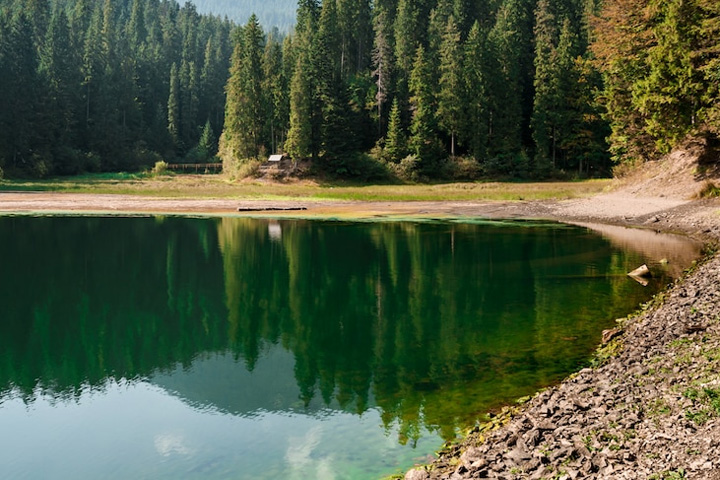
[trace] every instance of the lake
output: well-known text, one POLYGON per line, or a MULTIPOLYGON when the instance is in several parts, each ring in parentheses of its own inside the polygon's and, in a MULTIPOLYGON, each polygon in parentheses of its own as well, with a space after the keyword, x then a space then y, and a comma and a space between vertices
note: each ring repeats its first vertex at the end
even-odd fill
POLYGON ((603 331, 672 281, 699 253, 699 246, 684 239, 604 227, 521 221, 431 222, 357 222, 159 217, 19 217, 0 217, 0 461, 4 478, 207 479, 373 479, 408 469, 476 422, 483 414, 559 380, 587 363, 603 331), (647 286, 626 277, 626 273, 646 262, 654 273, 647 286))

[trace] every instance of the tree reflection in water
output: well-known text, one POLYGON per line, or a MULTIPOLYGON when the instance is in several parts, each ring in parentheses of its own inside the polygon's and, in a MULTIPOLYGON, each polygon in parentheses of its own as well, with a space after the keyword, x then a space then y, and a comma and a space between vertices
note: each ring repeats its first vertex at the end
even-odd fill
MULTIPOLYGON (((0 217, 0 305, 0 397, 21 396, 30 403, 38 393, 69 399, 88 388, 101 388, 110 380, 158 378, 172 385, 169 373, 215 357, 202 372, 203 388, 194 389, 192 401, 213 404, 233 413, 246 414, 258 408, 306 411, 330 408, 359 413, 377 407, 387 428, 399 424, 399 442, 416 441, 424 427, 447 439, 474 423, 479 414, 558 379, 584 362, 602 330, 665 284, 668 278, 656 277, 648 289, 624 277, 645 258, 615 249, 610 242, 582 228, 517 222, 474 224, 447 223, 354 223, 242 219, 0 217), (245 372, 252 372, 263 355, 277 359, 267 371, 268 382, 282 383, 271 396, 259 385, 246 392, 245 372), (294 378, 294 386, 280 380, 294 378)), ((181 397, 187 385, 178 380, 173 387, 181 397)))

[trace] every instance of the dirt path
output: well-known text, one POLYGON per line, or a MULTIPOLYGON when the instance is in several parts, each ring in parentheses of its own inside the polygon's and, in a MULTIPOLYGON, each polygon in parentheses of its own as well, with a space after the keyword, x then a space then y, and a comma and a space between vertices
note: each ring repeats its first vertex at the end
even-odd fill
MULTIPOLYGON (((184 198, 168 198, 126 195, 37 192, 0 192, 0 212, 13 213, 91 212, 112 214, 153 213, 179 214, 186 213, 221 215, 240 215, 238 208, 248 209, 306 207, 307 211, 301 216, 391 217, 420 216, 466 216, 496 218, 552 218, 560 220, 601 220, 606 222, 633 225, 642 225, 655 216, 676 221, 681 220, 679 216, 692 215, 695 220, 708 215, 712 217, 715 202, 694 202, 679 199, 658 197, 641 197, 627 193, 609 193, 590 198, 560 201, 545 201, 497 202, 487 201, 465 202, 434 202, 426 201, 404 202, 370 202, 302 200, 251 200, 184 198)), ((278 215, 267 211, 265 215, 278 215)), ((257 216, 261 211, 251 213, 257 216)))

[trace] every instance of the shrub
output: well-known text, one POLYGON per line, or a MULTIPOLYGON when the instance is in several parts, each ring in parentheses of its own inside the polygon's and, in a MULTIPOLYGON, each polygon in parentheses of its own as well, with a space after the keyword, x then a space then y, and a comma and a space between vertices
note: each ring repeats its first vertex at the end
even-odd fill
POLYGON ((388 169, 384 163, 378 160, 369 154, 357 152, 347 156, 344 162, 343 172, 338 172, 341 176, 360 180, 364 182, 375 180, 386 180, 389 176, 388 169))
POLYGON ((713 182, 707 179, 703 184, 699 191, 697 192, 696 197, 701 199, 702 198, 707 198, 720 197, 720 187, 713 182))
POLYGON ((478 162, 474 158, 462 157, 456 157, 446 162, 444 176, 453 180, 462 180, 471 181, 478 180, 482 175, 482 169, 478 162))
POLYGON ((240 179, 252 177, 258 177, 260 174, 260 166, 262 161, 255 159, 245 159, 241 161, 229 162, 225 162, 223 166, 223 171, 225 171, 225 164, 230 162, 230 170, 227 172, 231 179, 240 179))
POLYGON ((391 173, 399 179, 404 181, 415 182, 420 181, 420 175, 418 170, 419 160, 416 155, 409 155, 397 163, 388 163, 387 166, 391 173))
POLYGON ((168 172, 168 163, 162 160, 156 162, 152 170, 151 171, 152 175, 158 176, 161 175, 166 175, 168 172))

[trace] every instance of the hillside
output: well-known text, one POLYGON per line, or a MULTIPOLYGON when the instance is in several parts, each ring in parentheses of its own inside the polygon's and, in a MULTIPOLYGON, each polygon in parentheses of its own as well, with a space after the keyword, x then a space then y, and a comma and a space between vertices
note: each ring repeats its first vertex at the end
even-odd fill
POLYGON ((265 1, 257 0, 196 0, 194 2, 199 12, 205 14, 218 15, 222 17, 226 16, 235 23, 242 24, 246 23, 251 14, 255 13, 259 19, 260 23, 266 31, 276 27, 282 32, 289 32, 295 22, 296 4, 295 0, 269 0, 265 1))

